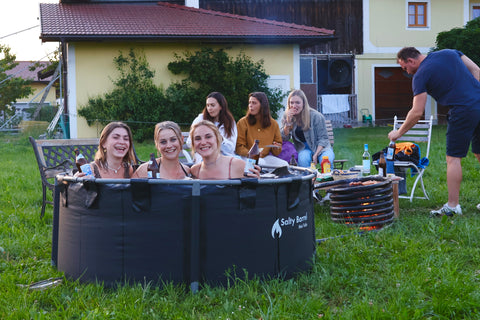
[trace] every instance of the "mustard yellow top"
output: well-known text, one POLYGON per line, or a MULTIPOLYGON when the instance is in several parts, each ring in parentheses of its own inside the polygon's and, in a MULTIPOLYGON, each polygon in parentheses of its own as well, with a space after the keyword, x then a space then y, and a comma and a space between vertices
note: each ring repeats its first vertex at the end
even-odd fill
POLYGON ((260 148, 264 148, 261 152, 260 157, 262 158, 266 156, 271 152, 273 155, 278 156, 281 152, 281 147, 277 148, 265 148, 263 147, 267 145, 272 145, 274 141, 279 143, 280 147, 282 144, 282 139, 278 123, 271 117, 271 126, 262 129, 260 121, 259 121, 253 126, 249 124, 246 116, 245 116, 239 120, 237 124, 237 129, 238 133, 235 152, 239 155, 246 157, 250 148, 254 145, 254 140, 258 139, 260 148))

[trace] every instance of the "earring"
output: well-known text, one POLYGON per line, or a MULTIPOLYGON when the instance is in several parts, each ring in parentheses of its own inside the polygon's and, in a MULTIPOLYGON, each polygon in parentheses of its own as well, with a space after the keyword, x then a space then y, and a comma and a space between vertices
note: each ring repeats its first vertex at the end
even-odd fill
POLYGON ((106 153, 107 151, 107 149, 105 148, 103 148, 103 152, 106 153))

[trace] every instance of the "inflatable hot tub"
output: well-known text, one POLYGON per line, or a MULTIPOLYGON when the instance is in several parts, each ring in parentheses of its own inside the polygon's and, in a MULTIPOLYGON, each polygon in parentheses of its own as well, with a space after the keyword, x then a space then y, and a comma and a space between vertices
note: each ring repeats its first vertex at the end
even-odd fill
POLYGON ((274 179, 248 179, 213 181, 199 180, 89 179, 57 176, 55 191, 54 224, 52 247, 52 261, 67 277, 84 282, 103 282, 106 286, 133 281, 151 281, 159 285, 163 282, 188 283, 194 291, 200 283, 225 284, 231 276, 243 278, 255 276, 266 278, 281 276, 287 278, 298 272, 310 269, 316 248, 312 191, 313 172, 298 169, 296 174, 274 179))

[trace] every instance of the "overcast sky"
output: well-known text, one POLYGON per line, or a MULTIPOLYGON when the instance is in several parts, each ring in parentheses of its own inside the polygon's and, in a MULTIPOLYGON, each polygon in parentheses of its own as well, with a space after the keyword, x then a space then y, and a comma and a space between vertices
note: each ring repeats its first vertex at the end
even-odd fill
POLYGON ((47 55, 57 49, 59 43, 53 42, 49 42, 43 43, 39 38, 40 34, 39 7, 39 3, 59 3, 59 0, 0 0, 0 44, 5 45, 11 48, 10 52, 16 55, 17 61, 35 61, 39 60, 48 61, 47 55), (26 31, 21 31, 29 28, 33 28, 26 31))

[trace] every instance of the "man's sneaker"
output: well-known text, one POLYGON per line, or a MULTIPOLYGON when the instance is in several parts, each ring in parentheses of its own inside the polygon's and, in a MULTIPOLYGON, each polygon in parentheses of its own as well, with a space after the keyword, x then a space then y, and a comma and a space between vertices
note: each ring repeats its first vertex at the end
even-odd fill
POLYGON ((446 203, 438 210, 433 210, 429 213, 432 217, 437 216, 441 216, 445 215, 447 216, 462 215, 462 212, 461 207, 459 204, 455 207, 454 208, 450 208, 448 205, 448 203, 446 203))
POLYGON ((478 211, 479 209, 480 211, 480 203, 479 204, 478 203, 476 207, 478 211))

